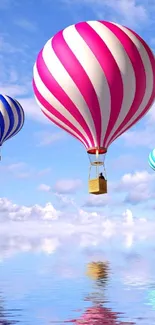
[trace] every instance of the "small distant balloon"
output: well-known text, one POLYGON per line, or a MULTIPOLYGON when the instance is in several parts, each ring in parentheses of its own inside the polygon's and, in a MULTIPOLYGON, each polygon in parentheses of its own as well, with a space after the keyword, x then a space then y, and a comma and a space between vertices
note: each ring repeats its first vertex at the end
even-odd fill
POLYGON ((24 124, 25 117, 23 108, 17 100, 12 98, 9 96, 0 94, 0 147, 2 146, 4 142, 17 134, 22 128, 24 124))
POLYGON ((151 168, 155 171, 155 149, 154 149, 150 152, 148 161, 151 168))

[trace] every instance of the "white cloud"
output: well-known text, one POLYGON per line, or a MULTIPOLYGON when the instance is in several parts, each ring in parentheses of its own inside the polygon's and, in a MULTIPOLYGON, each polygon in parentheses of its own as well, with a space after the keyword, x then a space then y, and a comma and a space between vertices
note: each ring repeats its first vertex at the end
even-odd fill
POLYGON ((41 178, 45 175, 46 175, 51 172, 51 169, 49 168, 45 168, 41 170, 36 170, 24 162, 13 162, 15 163, 7 164, 0 164, 0 171, 3 172, 3 175, 9 173, 11 177, 12 176, 16 178, 29 178, 29 177, 33 178, 37 177, 41 178))
POLYGON ((50 255, 58 248, 60 244, 58 239, 56 238, 45 238, 43 242, 41 247, 43 252, 47 253, 46 254, 50 255))
POLYGON ((51 203, 48 203, 43 207, 37 204, 31 207, 23 206, 19 206, 13 203, 5 198, 0 198, 0 221, 6 221, 10 220, 15 221, 39 220, 43 221, 48 220, 56 220, 60 217, 62 213, 58 210, 55 209, 51 203))
POLYGON ((144 0, 142 4, 135 0, 104 0, 106 1, 100 0, 61 0, 64 2, 70 5, 88 5, 97 15, 99 19, 106 19, 108 15, 108 20, 116 20, 124 24, 129 25, 138 25, 138 23, 143 22, 143 23, 148 21, 149 19, 149 14, 148 12, 151 6, 151 2, 149 7, 149 3, 151 1, 146 1, 144 0))
POLYGON ((8 42, 5 34, 5 36, 1 34, 0 35, 0 45, 1 53, 6 54, 12 54, 19 53, 23 53, 23 49, 20 47, 16 47, 18 46, 12 45, 9 41, 8 42))
POLYGON ((6 166, 7 170, 12 172, 13 170, 13 172, 18 170, 26 166, 27 165, 23 162, 17 162, 19 163, 14 163, 6 166))
POLYGON ((151 190, 147 188, 147 185, 140 185, 142 186, 137 186, 136 189, 135 189, 128 193, 125 199, 126 204, 127 203, 134 204, 144 203, 143 204, 148 202, 149 200, 154 198, 154 194, 150 191, 151 190))
POLYGON ((155 177, 155 173, 149 173, 146 171, 142 171, 140 172, 136 172, 133 174, 129 173, 124 175, 121 180, 119 186, 118 184, 118 189, 127 192, 126 199, 125 197, 125 202, 131 203, 132 204, 145 203, 154 198, 155 197, 154 192, 155 187, 154 184, 155 177))
MULTIPOLYGON (((36 121, 40 122, 44 124, 48 124, 52 123, 49 119, 45 117, 40 108, 37 104, 34 97, 27 97, 30 91, 29 83, 27 83, 24 85, 12 84, 8 85, 0 84, 0 93, 8 95, 12 97, 13 98, 17 99, 23 108, 25 113, 26 117, 36 121)), ((11 78, 13 77, 11 76, 10 76, 11 78)))
MULTIPOLYGON (((35 132, 35 137, 36 137, 39 143, 38 142, 38 146, 47 146, 59 141, 64 140, 66 136, 65 132, 59 131, 61 132, 56 131, 58 132, 42 131, 41 131, 36 133, 35 132)), ((52 122, 51 124, 53 124, 52 122)))
POLYGON ((145 6, 145 2, 142 3, 144 4, 139 4, 138 1, 134 0, 117 0, 117 6, 115 0, 107 0, 106 3, 107 7, 108 6, 117 12, 118 15, 122 16, 123 21, 127 24, 131 22, 134 24, 136 24, 141 21, 145 22, 148 18, 148 15, 147 10, 145 6))
POLYGON ((83 206, 86 207, 102 207, 108 204, 110 199, 109 200, 109 196, 106 194, 102 195, 98 195, 100 196, 93 195, 89 195, 87 200, 85 202, 83 206))
POLYGON ((49 119, 46 118, 42 112, 40 108, 37 104, 34 98, 21 98, 17 96, 16 96, 23 108, 25 112, 25 115, 29 118, 35 121, 42 122, 40 123, 50 124, 50 123, 49 119))
POLYGON ((136 130, 135 128, 128 131, 123 134, 122 134, 121 138, 124 139, 125 145, 126 145, 133 148, 138 146, 150 148, 152 150, 155 146, 154 138, 155 136, 155 130, 154 126, 155 120, 155 104, 154 104, 149 111, 143 121, 141 121, 138 128, 136 130))
POLYGON ((31 176, 31 171, 28 167, 26 163, 22 162, 19 162, 15 163, 3 165, 0 165, 0 168, 1 172, 9 174, 17 178, 27 178, 31 176))
POLYGON ((126 210, 123 214, 124 217, 127 224, 127 225, 131 225, 130 226, 134 224, 133 215, 131 210, 130 209, 126 209, 126 210))
POLYGON ((78 217, 80 220, 81 224, 89 223, 90 224, 94 224, 96 221, 96 224, 100 223, 102 221, 103 215, 101 218, 101 214, 94 211, 95 212, 88 212, 80 208, 79 207, 78 212, 79 216, 78 217))
POLYGON ((136 186, 140 184, 147 184, 151 182, 155 179, 155 174, 151 173, 148 172, 144 170, 145 171, 138 172, 138 171, 133 174, 129 173, 124 175, 121 180, 121 183, 124 188, 128 188, 136 186))
POLYGON ((40 184, 38 187, 39 192, 40 191, 47 192, 51 191, 51 186, 44 184, 40 184))
POLYGON ((141 258, 141 259, 138 258, 133 262, 128 265, 128 268, 124 270, 122 270, 121 275, 124 281, 124 284, 128 286, 136 286, 140 287, 141 286, 145 286, 149 284, 150 280, 150 274, 148 265, 147 261, 141 258))
POLYGON ((61 179, 63 180, 58 180, 55 185, 55 191, 59 193, 67 193, 65 194, 70 193, 77 191, 82 185, 82 181, 79 179, 61 179))
POLYGON ((142 129, 138 130, 130 131, 127 132, 122 135, 122 139, 124 139, 126 145, 133 148, 140 147, 140 146, 143 147, 150 148, 151 150, 155 147, 154 136, 155 132, 153 127, 148 125, 142 129))
POLYGON ((23 96, 27 94, 28 92, 28 90, 26 86, 16 84, 12 85, 6 85, 2 84, 4 85, 0 85, 0 92, 3 94, 5 94, 10 96, 14 98, 18 98, 18 96, 23 96))
POLYGON ((65 243, 71 245, 71 241, 74 245, 78 245, 82 248, 92 247, 105 247, 106 244, 116 250, 119 249, 121 244, 124 249, 129 249, 138 241, 146 241, 147 238, 154 240, 155 222, 153 218, 134 218, 131 210, 127 209, 123 214, 116 218, 111 216, 107 217, 102 212, 98 213, 95 211, 88 212, 83 209, 79 208, 73 214, 58 210, 50 203, 45 204, 45 206, 38 205, 30 206, 20 206, 12 202, 6 198, 0 198, 0 260, 5 256, 9 256, 20 251, 25 252, 31 250, 35 252, 40 251, 51 254, 65 243))
POLYGON ((10 67, 9 72, 10 72, 10 76, 9 81, 11 84, 14 83, 18 83, 18 74, 16 70, 12 67, 10 67))
POLYGON ((62 207, 71 206, 72 206, 78 211, 79 208, 75 201, 75 199, 73 197, 63 194, 55 192, 55 194, 54 192, 55 196, 58 200, 62 207))
POLYGON ((38 172, 38 176, 43 176, 49 174, 51 172, 51 168, 45 168, 43 169, 38 172))
POLYGON ((16 25, 26 30, 27 31, 31 32, 35 32, 36 30, 37 29, 35 24, 33 24, 35 23, 24 18, 22 19, 16 19, 14 22, 16 25))

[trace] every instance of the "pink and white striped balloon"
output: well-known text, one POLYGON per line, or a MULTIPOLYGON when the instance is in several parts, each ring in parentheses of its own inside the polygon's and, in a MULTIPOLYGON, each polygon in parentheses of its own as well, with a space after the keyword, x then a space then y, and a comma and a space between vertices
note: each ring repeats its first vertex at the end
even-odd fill
POLYGON ((34 68, 33 88, 36 99, 44 114, 53 122, 80 140, 85 146, 88 152, 91 152, 91 148, 107 148, 119 136, 141 119, 150 108, 155 98, 155 59, 151 50, 141 37, 128 28, 117 24, 105 21, 89 21, 78 23, 68 27, 58 33, 48 41, 38 55, 34 68))

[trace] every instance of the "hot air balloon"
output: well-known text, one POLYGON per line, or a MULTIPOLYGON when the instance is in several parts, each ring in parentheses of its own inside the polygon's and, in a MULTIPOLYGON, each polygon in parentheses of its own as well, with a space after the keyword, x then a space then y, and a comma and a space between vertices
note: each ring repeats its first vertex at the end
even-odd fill
POLYGON ((148 161, 151 168, 155 171, 155 149, 154 149, 150 152, 149 156, 148 161))
POLYGON ((20 131, 23 126, 25 117, 23 109, 19 102, 15 99, 14 99, 9 96, 3 95, 1 93, 0 98, 0 147, 2 146, 4 142, 12 137, 20 131))
POLYGON ((86 149, 90 159, 89 188, 89 193, 96 194, 100 194, 107 193, 107 177, 103 169, 104 177, 99 177, 100 168, 104 168, 104 159, 108 148, 112 142, 141 119, 145 115, 152 105, 155 98, 155 59, 151 50, 142 38, 130 29, 115 23, 104 21, 89 21, 77 23, 60 31, 48 41, 39 53, 34 66, 33 73, 33 87, 35 97, 43 113, 53 122, 58 126, 68 132, 82 142, 86 149), (92 177, 92 170, 96 171, 96 175, 92 177))

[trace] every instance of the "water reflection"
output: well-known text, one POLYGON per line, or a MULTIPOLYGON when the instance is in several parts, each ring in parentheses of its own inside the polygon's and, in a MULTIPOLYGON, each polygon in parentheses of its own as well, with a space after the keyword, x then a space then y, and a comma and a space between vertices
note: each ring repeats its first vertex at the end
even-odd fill
POLYGON ((109 268, 109 264, 108 262, 104 262, 98 261, 100 262, 92 262, 88 264, 86 273, 91 279, 95 280, 95 292, 94 292, 84 299, 87 301, 92 305, 90 307, 86 308, 86 309, 79 319, 77 319, 69 320, 65 322, 80 325, 133 325, 136 323, 132 322, 123 322, 119 320, 123 313, 119 312, 115 312, 110 308, 106 307, 106 302, 105 294, 106 286, 108 279, 109 268))
POLYGON ((14 315, 21 310, 18 309, 8 309, 6 310, 3 304, 4 304, 3 298, 0 295, 0 325, 11 325, 19 323, 19 321, 14 319, 15 318, 19 316, 15 315, 17 316, 14 315))
POLYGON ((104 245, 96 242, 92 234, 88 241, 88 233, 76 237, 75 234, 66 235, 62 232, 58 237, 56 233, 50 235, 47 231, 31 231, 22 235, 12 234, 12 227, 9 235, 6 233, 0 236, 0 286, 4 300, 0 298, 0 325, 9 325, 17 323, 35 325, 47 325, 52 323, 61 324, 69 323, 79 325, 151 325, 155 324, 155 311, 153 307, 155 299, 155 287, 151 284, 155 282, 154 266, 155 258, 147 241, 147 249, 138 245, 136 247, 128 249, 121 246, 119 242, 112 246, 112 247, 104 241, 104 245), (95 244, 91 245, 93 241, 95 244))
POLYGON ((107 261, 104 262, 100 261, 98 262, 94 262, 88 263, 86 275, 94 280, 95 280, 100 284, 106 284, 106 283, 108 279, 109 265, 107 261))

